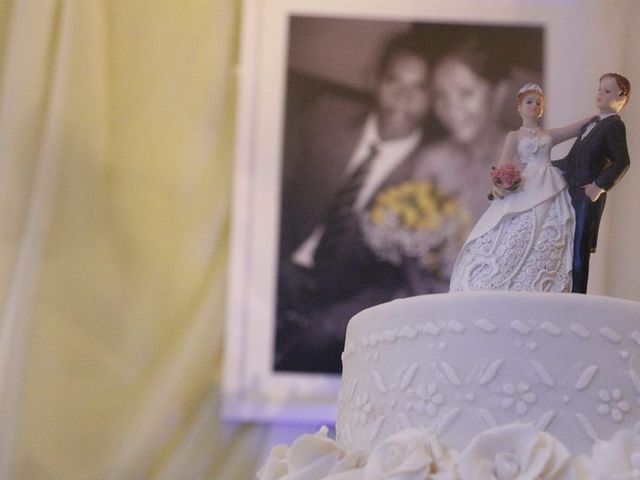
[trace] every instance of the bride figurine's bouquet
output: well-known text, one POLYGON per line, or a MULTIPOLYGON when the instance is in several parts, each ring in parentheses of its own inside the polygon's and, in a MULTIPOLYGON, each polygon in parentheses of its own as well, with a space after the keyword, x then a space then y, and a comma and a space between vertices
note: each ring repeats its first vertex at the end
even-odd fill
POLYGON ((377 194, 370 209, 364 212, 361 222, 365 240, 371 249, 378 257, 395 265, 400 265, 406 260, 410 260, 420 268, 431 275, 448 275, 470 228, 471 217, 455 196, 448 195, 430 181, 414 180, 391 186, 377 194))
POLYGON ((503 198, 506 193, 516 191, 520 188, 522 181, 521 173, 515 166, 513 163, 507 163, 499 166, 498 167, 492 166, 490 174, 494 185, 494 187, 488 195, 488 200, 493 200, 496 196, 499 198, 503 198))

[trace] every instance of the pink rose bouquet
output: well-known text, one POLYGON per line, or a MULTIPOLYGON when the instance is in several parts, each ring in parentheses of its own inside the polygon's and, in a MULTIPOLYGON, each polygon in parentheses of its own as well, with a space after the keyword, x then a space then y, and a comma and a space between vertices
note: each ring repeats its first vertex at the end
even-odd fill
POLYGON ((507 163, 497 167, 493 166, 490 173, 494 186, 493 190, 488 196, 489 200, 493 200, 497 196, 503 199, 505 192, 514 192, 518 190, 522 182, 522 178, 519 170, 511 163, 507 163))

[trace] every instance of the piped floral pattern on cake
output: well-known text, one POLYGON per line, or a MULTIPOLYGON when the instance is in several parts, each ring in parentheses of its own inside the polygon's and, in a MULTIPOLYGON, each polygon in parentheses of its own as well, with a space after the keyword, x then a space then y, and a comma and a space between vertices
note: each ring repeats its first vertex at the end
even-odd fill
POLYGON ((505 323, 483 316, 463 323, 454 318, 442 321, 430 321, 379 331, 369 330, 365 336, 351 338, 348 361, 366 358, 347 393, 343 392, 338 407, 338 439, 341 444, 369 449, 393 433, 408 427, 428 428, 447 438, 450 430, 479 432, 512 421, 524 421, 549 432, 564 432, 573 438, 583 437, 582 444, 589 445, 614 432, 629 420, 636 421, 639 413, 637 404, 640 400, 640 335, 637 330, 623 331, 620 327, 607 325, 596 327, 577 322, 561 323, 549 318, 520 317, 505 323), (464 342, 469 335, 484 345, 494 343, 502 346, 499 355, 492 356, 489 351, 470 362, 462 363, 457 359, 459 342, 464 342), (426 360, 403 365, 394 359, 395 371, 391 372, 386 365, 391 355, 413 344, 420 345, 426 360), (570 363, 557 363, 548 358, 551 347, 574 348, 579 354, 570 363), (618 363, 614 372, 593 361, 589 353, 595 349, 610 350, 610 357, 618 363), (368 393, 366 419, 353 408, 363 393, 368 393))

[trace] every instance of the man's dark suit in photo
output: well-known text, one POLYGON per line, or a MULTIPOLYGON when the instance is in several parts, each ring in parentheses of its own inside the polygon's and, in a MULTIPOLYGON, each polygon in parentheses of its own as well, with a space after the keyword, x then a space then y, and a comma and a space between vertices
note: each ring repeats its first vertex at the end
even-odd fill
POLYGON ((300 134, 287 137, 283 175, 280 248, 278 280, 276 353, 275 366, 276 370, 333 373, 341 370, 341 355, 348 319, 363 309, 403 295, 404 278, 402 268, 379 259, 366 243, 361 228, 360 217, 380 191, 411 179, 422 143, 422 124, 428 108, 428 71, 426 57, 409 35, 394 40, 383 54, 376 87, 370 103, 330 93, 318 96, 313 109, 308 109, 300 120, 300 134))
POLYGON ((606 74, 601 79, 596 100, 600 113, 586 128, 586 132, 577 139, 566 157, 552 163, 561 169, 567 182, 576 218, 573 258, 572 291, 578 293, 586 293, 588 279, 590 254, 595 252, 599 227, 606 200, 606 192, 619 182, 629 167, 629 155, 627 147, 625 126, 618 113, 624 106, 628 98, 630 88, 627 81, 626 86, 618 87, 616 77, 606 74))

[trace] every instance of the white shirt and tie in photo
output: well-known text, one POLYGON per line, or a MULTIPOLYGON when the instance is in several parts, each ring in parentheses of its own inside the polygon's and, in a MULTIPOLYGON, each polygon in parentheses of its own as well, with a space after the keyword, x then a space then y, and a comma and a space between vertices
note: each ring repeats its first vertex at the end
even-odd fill
MULTIPOLYGON (((376 151, 364 179, 353 206, 354 210, 359 211, 363 210, 377 192, 379 188, 388 177, 409 155, 418 145, 422 136, 421 130, 417 129, 410 135, 401 139, 382 141, 378 133, 376 116, 372 114, 366 120, 361 138, 346 167, 343 179, 347 179, 366 160, 373 148, 376 151)), ((298 266, 311 269, 315 264, 314 258, 316 250, 325 232, 325 224, 318 224, 312 233, 294 252, 291 258, 292 262, 298 266)))

